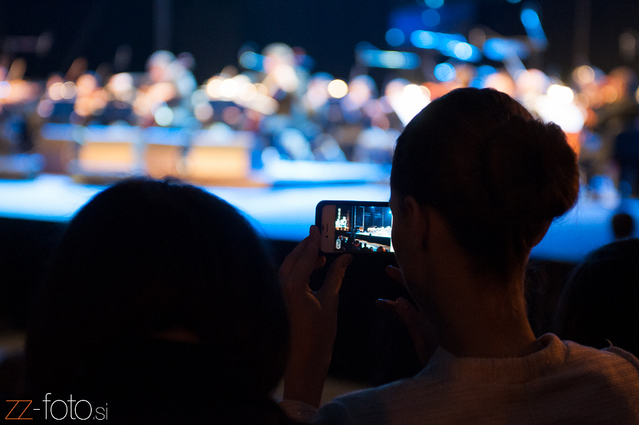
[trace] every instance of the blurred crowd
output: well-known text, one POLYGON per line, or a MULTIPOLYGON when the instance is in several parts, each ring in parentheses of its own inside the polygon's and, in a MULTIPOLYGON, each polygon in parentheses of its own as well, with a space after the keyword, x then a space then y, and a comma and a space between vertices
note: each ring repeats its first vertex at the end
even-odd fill
POLYGON ((535 69, 508 71, 504 68, 450 61, 437 65, 432 72, 424 70, 421 80, 415 80, 415 74, 389 69, 380 85, 359 66, 347 82, 323 72, 312 73, 312 60, 302 49, 275 42, 261 50, 245 46, 239 51, 237 66, 229 66, 199 85, 193 75, 195 59, 188 53, 175 55, 165 50, 151 54, 144 73, 109 73, 87 70, 87 60, 77 59, 65 75, 53 74, 44 82, 24 81, 26 62, 17 58, 6 68, 0 66, 0 156, 37 152, 41 126, 46 123, 72 124, 77 126, 114 125, 178 128, 193 131, 212 128, 227 133, 248 132, 253 135, 256 168, 273 159, 361 162, 387 164, 391 161, 396 138, 411 118, 432 100, 458 87, 493 87, 516 98, 541 119, 558 123, 566 133, 572 146, 579 154, 583 181, 595 191, 602 185, 616 187, 629 194, 636 191, 639 157, 638 105, 637 76, 630 68, 618 68, 607 74, 591 65, 574 69, 568 82, 535 69))

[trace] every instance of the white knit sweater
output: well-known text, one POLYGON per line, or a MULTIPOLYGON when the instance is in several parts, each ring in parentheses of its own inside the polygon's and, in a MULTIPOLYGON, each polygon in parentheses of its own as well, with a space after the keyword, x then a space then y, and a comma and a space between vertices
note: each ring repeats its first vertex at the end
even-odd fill
POLYGON ((299 421, 320 424, 404 425, 415 424, 639 424, 639 360, 629 353, 615 347, 599 350, 560 340, 554 334, 547 334, 538 339, 541 349, 525 357, 500 359, 460 358, 441 348, 437 350, 426 367, 413 378, 401 380, 384 386, 355 392, 335 399, 318 410, 301 402, 285 400, 279 404, 290 417, 299 421))

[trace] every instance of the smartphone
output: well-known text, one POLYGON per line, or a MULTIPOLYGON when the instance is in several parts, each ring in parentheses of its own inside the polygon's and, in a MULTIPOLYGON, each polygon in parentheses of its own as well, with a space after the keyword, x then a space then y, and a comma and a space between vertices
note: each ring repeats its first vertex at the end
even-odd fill
POLYGON ((321 201, 316 208, 316 224, 320 230, 321 238, 320 248, 323 253, 385 253, 394 252, 391 241, 392 219, 392 213, 388 202, 364 201, 321 201))

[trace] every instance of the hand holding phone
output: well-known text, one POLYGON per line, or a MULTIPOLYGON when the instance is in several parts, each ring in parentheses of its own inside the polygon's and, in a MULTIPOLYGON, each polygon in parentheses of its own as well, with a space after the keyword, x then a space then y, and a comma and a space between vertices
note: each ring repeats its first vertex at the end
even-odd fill
POLYGON ((339 292, 344 274, 353 257, 347 255, 337 258, 330 267, 322 288, 315 292, 309 288, 310 275, 318 265, 318 254, 320 242, 320 234, 316 227, 312 226, 308 236, 287 256, 279 271, 280 280, 290 319, 291 327, 290 355, 284 380, 284 399, 302 401, 318 408, 320 402, 324 381, 327 375, 337 328, 337 313, 339 292))

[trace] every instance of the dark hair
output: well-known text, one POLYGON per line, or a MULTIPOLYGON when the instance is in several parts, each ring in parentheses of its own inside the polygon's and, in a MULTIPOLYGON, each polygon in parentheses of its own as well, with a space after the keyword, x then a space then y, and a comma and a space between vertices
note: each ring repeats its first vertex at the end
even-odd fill
MULTIPOLYGON (((70 223, 33 312, 27 345, 28 376, 32 391, 85 393, 100 398, 117 398, 123 406, 128 398, 152 402, 159 411, 155 416, 164 420, 179 399, 198 406, 188 405, 197 411, 216 404, 223 406, 231 400, 258 400, 267 396, 279 382, 285 368, 288 334, 288 320, 274 266, 262 240, 243 216, 228 203, 198 188, 174 181, 131 179, 102 191, 79 211, 70 223), (166 340, 156 335, 174 329, 186 330, 197 338, 195 343, 166 340)), ((151 408, 137 406, 146 419, 151 418, 151 408)))
POLYGON ((549 221, 569 210, 576 201, 579 187, 576 155, 567 143, 565 135, 557 125, 536 120, 523 106, 507 95, 491 89, 464 88, 455 90, 429 104, 411 121, 398 139, 393 161, 391 176, 391 189, 402 196, 413 196, 419 203, 437 208, 447 220, 454 235, 464 249, 475 259, 479 268, 496 273, 505 273, 525 259, 524 254, 549 221))
POLYGON ((555 331, 559 337, 597 348, 607 348, 611 343, 639 356, 639 267, 639 239, 631 238, 610 243, 590 253, 583 262, 573 270, 568 279, 561 296, 554 321, 555 331))

